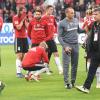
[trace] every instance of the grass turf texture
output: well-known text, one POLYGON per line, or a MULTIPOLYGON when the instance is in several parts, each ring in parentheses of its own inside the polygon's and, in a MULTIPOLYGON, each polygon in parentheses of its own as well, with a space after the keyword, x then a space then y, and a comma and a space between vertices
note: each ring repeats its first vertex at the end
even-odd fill
MULTIPOLYGON (((34 81, 30 82, 26 82, 26 81, 27 80, 23 79, 16 78, 15 57, 16 59, 16 57, 14 53, 13 46, 1 46, 1 51, 2 65, 0 69, 0 81, 1 79, 4 83, 5 81, 6 86, 5 88, 0 95, 0 100, 100 100, 100 89, 96 89, 96 80, 94 80, 90 93, 91 94, 85 94, 78 91, 74 88, 70 90, 64 88, 63 76, 58 74, 58 73, 54 60, 53 55, 50 63, 51 68, 54 73, 50 76, 46 75, 47 74, 42 74, 42 80, 38 83, 34 81)), ((86 77, 87 72, 86 74, 85 63, 84 55, 84 51, 80 46, 80 53, 79 62, 77 78, 76 84, 79 85, 81 84, 82 85, 86 77)), ((60 56, 61 58, 61 48, 59 45, 58 48, 60 56)))

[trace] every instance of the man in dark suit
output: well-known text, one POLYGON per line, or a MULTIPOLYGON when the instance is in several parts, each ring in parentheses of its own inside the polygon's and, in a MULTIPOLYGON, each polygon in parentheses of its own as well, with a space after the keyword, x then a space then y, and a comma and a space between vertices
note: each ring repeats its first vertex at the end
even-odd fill
POLYGON ((100 7, 96 8, 94 10, 95 21, 96 20, 93 25, 91 31, 90 42, 89 47, 89 51, 91 55, 91 60, 89 69, 87 77, 83 85, 84 86, 76 86, 76 88, 82 92, 87 93, 89 93, 89 91, 91 87, 91 85, 93 81, 94 77, 96 73, 96 71, 100 63, 100 7))

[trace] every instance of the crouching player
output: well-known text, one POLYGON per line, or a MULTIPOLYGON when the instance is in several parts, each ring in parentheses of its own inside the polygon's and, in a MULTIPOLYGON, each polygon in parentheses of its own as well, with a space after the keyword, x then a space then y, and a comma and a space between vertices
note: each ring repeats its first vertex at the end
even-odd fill
POLYGON ((38 77, 41 73, 50 71, 48 69, 48 64, 49 62, 48 57, 46 52, 47 46, 48 45, 44 42, 42 42, 38 45, 40 46, 34 47, 30 49, 29 50, 26 54, 23 59, 22 64, 23 69, 29 71, 30 72, 25 78, 28 80, 32 80, 33 79, 38 82, 39 81, 38 77), (36 71, 35 72, 33 75, 32 71, 36 71))

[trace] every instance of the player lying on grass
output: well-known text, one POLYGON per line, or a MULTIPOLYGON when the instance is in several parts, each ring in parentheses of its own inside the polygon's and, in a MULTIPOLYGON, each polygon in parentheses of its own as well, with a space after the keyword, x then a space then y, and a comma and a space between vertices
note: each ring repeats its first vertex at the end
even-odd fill
POLYGON ((29 71, 30 73, 24 77, 28 80, 30 80, 34 79, 35 81, 39 81, 38 77, 41 73, 45 72, 49 72, 48 68, 48 64, 49 62, 48 57, 46 51, 47 47, 48 48, 46 43, 45 42, 41 42, 39 45, 39 46, 31 48, 30 50, 29 48, 28 54, 27 52, 23 59, 22 64, 23 69, 29 71), (33 72, 32 71, 36 71, 33 75, 33 72))

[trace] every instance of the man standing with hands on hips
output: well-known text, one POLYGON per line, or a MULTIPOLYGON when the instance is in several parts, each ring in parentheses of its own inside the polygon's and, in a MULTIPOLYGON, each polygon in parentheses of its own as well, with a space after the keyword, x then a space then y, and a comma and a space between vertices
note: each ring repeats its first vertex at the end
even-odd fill
POLYGON ((61 45, 62 45, 63 51, 62 49, 63 61, 63 68, 64 78, 65 88, 70 89, 73 87, 74 87, 75 82, 77 73, 78 60, 79 52, 78 37, 78 26, 79 24, 77 19, 75 18, 74 17, 74 9, 71 7, 70 7, 65 10, 66 18, 65 18, 60 22, 58 30, 58 39, 61 45), (69 81, 69 69, 70 57, 71 59, 71 81, 69 81))

